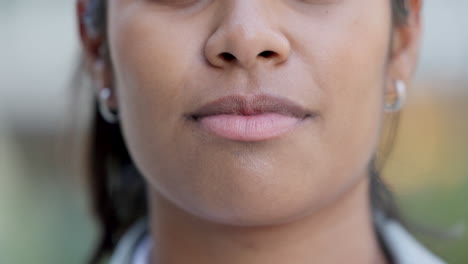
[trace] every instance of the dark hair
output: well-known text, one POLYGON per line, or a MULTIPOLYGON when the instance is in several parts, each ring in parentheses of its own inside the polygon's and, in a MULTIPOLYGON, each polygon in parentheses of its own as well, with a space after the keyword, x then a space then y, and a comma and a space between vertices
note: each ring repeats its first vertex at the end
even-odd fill
MULTIPOLYGON (((87 176, 88 189, 90 193, 93 212, 97 218, 100 229, 100 236, 90 263, 98 263, 108 254, 112 252, 121 236, 134 222, 147 215, 146 187, 128 152, 118 124, 109 124, 99 115, 97 99, 95 97, 92 113, 91 133, 89 139, 89 146, 86 158, 89 169, 87 176)), ((399 114, 395 113, 390 118, 388 127, 384 132, 386 140, 375 154, 369 165, 369 170, 371 178, 370 196, 373 209, 381 211, 389 217, 396 219, 400 219, 392 194, 381 178, 381 173, 385 160, 390 153, 394 142, 398 124, 399 114)), ((105 36, 106 32, 106 0, 89 0, 83 19, 88 30, 93 34, 105 36)), ((408 13, 405 0, 392 0, 393 25, 398 26, 405 24, 408 13)))

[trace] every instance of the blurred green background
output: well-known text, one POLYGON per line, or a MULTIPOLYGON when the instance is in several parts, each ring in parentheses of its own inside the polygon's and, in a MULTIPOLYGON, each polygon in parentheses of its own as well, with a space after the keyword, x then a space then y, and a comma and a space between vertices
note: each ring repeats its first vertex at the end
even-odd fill
MULTIPOLYGON (((71 94, 70 81, 75 64, 78 49, 73 0, 0 0, 0 74, 0 263, 25 264, 83 263, 95 239, 96 226, 89 214, 83 185, 76 170, 69 168, 62 158, 72 153, 72 145, 57 144, 71 134, 69 108, 71 94)), ((395 149, 385 168, 385 177, 397 195, 402 210, 407 218, 416 224, 415 235, 436 253, 452 264, 468 264, 468 139, 468 15, 468 0, 426 0, 424 12, 424 39, 419 69, 410 91, 408 103, 403 111, 395 149)))

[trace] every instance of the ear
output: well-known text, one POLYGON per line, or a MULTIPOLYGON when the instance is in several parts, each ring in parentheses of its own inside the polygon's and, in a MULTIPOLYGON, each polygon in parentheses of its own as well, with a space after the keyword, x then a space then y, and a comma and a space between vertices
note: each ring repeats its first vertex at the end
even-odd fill
POLYGON ((416 68, 419 55, 419 51, 421 38, 421 18, 422 0, 406 0, 406 7, 408 11, 408 16, 405 24, 395 25, 392 35, 392 39, 390 48, 388 74, 386 89, 386 93, 393 95, 396 93, 395 88, 395 80, 401 80, 406 84, 410 83, 412 77, 416 68))
POLYGON ((98 26, 94 24, 95 17, 100 15, 97 6, 102 0, 77 0, 76 8, 79 28, 78 27, 86 69, 90 76, 96 90, 96 94, 99 95, 104 88, 109 88, 111 92, 111 95, 107 101, 108 107, 113 110, 117 109, 117 103, 115 90, 113 86, 112 69, 109 55, 107 47, 105 30, 96 28, 98 26))

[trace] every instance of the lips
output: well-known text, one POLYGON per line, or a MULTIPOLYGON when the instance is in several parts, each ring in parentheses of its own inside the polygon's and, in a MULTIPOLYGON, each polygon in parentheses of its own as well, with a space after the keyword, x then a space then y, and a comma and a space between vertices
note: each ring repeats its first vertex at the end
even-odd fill
POLYGON ((232 95, 215 100, 203 106, 190 114, 190 116, 196 119, 206 117, 204 116, 220 115, 224 114, 229 115, 245 115, 243 116, 256 115, 266 113, 275 113, 287 116, 292 116, 298 118, 304 118, 308 115, 312 115, 312 112, 307 110, 299 105, 288 99, 266 95, 259 95, 254 97, 248 98, 244 96, 236 95, 232 95))
POLYGON ((297 127, 303 120, 309 117, 314 117, 314 113, 286 98, 276 97, 268 95, 258 95, 253 97, 249 97, 237 95, 232 95, 218 99, 207 104, 187 115, 189 119, 197 123, 199 127, 213 135, 227 139, 239 141, 258 141, 272 139, 283 135, 297 127))

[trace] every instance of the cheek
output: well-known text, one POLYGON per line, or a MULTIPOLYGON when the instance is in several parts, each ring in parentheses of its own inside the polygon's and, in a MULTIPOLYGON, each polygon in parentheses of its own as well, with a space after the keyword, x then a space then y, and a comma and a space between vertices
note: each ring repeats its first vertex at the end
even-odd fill
MULTIPOLYGON (((140 106, 147 106, 149 102, 144 102, 148 100, 155 100, 153 105, 160 105, 166 102, 168 106, 174 105, 167 101, 180 96, 181 92, 179 79, 175 77, 185 70, 186 66, 179 60, 173 60, 178 56, 186 56, 185 50, 179 48, 177 41, 171 40, 171 35, 166 34, 162 28, 149 26, 150 20, 134 19, 128 19, 120 22, 116 22, 115 26, 110 28, 111 52, 119 97, 119 99, 126 100, 142 100, 140 106)), ((125 106, 130 104, 121 103, 125 113, 125 106)))
POLYGON ((119 111, 122 116, 124 130, 128 133, 142 133, 137 135, 128 135, 128 139, 132 140, 137 139, 138 144, 144 147, 155 143, 156 138, 166 139, 172 136, 174 126, 180 122, 180 112, 187 103, 187 81, 196 77, 192 66, 194 61, 198 60, 200 45, 196 44, 196 39, 191 35, 193 31, 188 28, 183 31, 177 29, 168 20, 137 7, 113 8, 111 4, 109 35, 110 47, 114 74, 119 103, 119 111), (191 45, 186 45, 189 38, 191 45), (145 135, 143 140, 142 135, 147 133, 152 135, 145 135))
MULTIPOLYGON (((196 39, 192 38, 192 45, 186 45, 187 40, 180 36, 190 38, 191 33, 174 30, 174 26, 165 19, 139 7, 138 4, 122 6, 124 1, 118 1, 110 5, 109 30, 109 40, 114 76, 114 83, 118 97, 119 111, 123 133, 130 152, 139 169, 143 171, 145 175, 164 175, 168 174, 160 163, 163 163, 169 167, 178 167, 174 153, 178 147, 174 143, 175 139, 180 136, 179 132, 183 130, 181 123, 183 106, 187 105, 189 98, 186 89, 187 84, 186 79, 194 79, 191 66, 198 55, 195 50, 200 48, 194 43, 196 39), (164 161, 173 161, 165 164, 164 161)), ((181 153, 188 153, 184 151, 179 149, 181 153)))
POLYGON ((329 16, 324 23, 309 23, 306 33, 303 30, 305 22, 298 21, 303 25, 291 25, 289 28, 298 30, 290 34, 298 37, 295 42, 296 52, 301 58, 305 68, 313 78, 321 94, 321 105, 324 116, 322 121, 321 136, 318 143, 324 151, 319 153, 315 152, 310 153, 317 163, 322 163, 324 167, 328 168, 327 174, 334 176, 330 181, 334 182, 336 186, 340 186, 366 174, 367 166, 377 146, 381 130, 383 118, 383 90, 385 81, 388 46, 390 41, 390 18, 388 9, 381 6, 374 6, 363 11, 358 10, 330 12, 329 16))
MULTIPOLYGON (((309 52, 310 65, 315 65, 312 72, 325 97, 324 109, 326 117, 324 121, 324 135, 335 148, 332 152, 348 156, 339 159, 355 162, 356 158, 368 156, 375 148, 380 132, 381 124, 383 117, 383 95, 386 73, 386 66, 390 34, 389 13, 384 7, 367 8, 368 11, 340 13, 339 14, 344 23, 338 18, 334 19, 335 23, 330 23, 326 26, 317 24, 313 30, 319 33, 322 40, 316 41, 317 49, 310 49, 304 53, 309 52), (355 155, 359 151, 361 155, 355 155)), ((302 43, 314 43, 312 39, 306 39, 302 43)))

